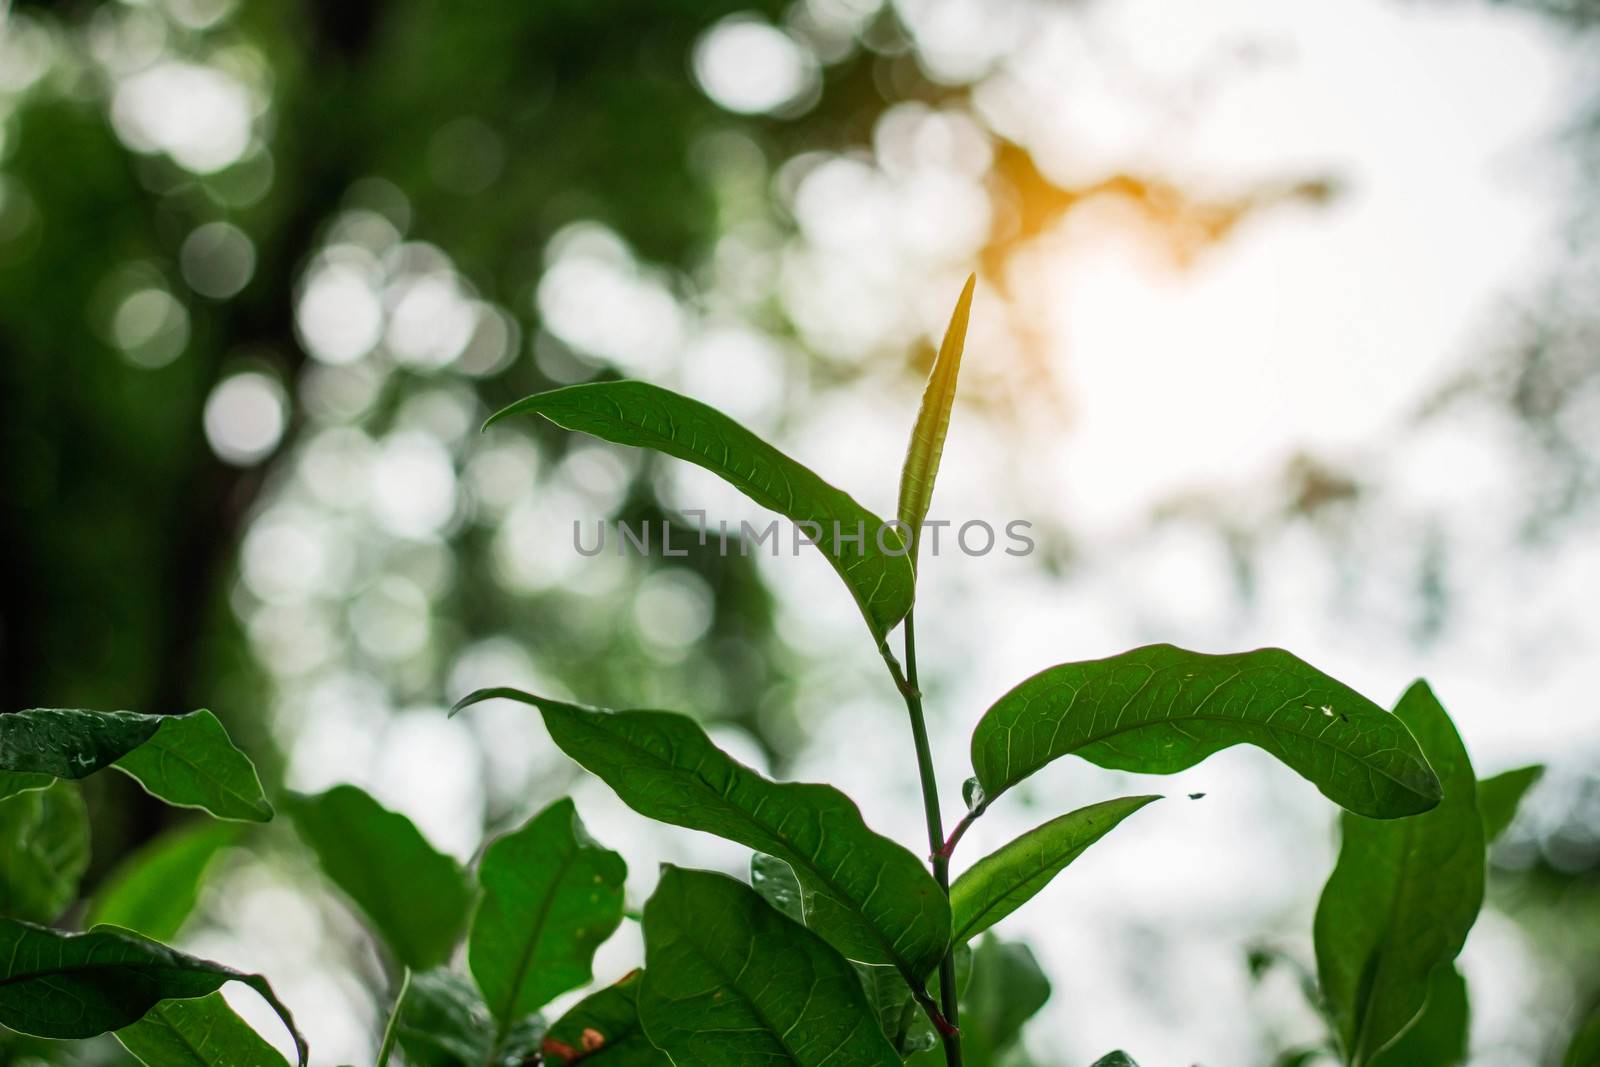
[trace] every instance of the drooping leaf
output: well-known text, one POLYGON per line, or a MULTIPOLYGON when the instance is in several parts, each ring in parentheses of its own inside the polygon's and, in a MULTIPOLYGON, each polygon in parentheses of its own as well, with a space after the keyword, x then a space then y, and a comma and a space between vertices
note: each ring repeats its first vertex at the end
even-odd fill
POLYGON ((251 986, 273 1008, 294 1039, 301 1067, 306 1064, 307 1050, 288 1010, 277 998, 265 978, 184 954, 129 932, 106 926, 80 934, 69 934, 0 917, 0 989, 0 1024, 26 1034, 59 1039, 82 1039, 131 1026, 162 1000, 204 997, 231 980, 251 986))
POLYGON ((484 890, 474 913, 468 945, 471 971, 494 1017, 504 1025, 535 1012, 554 997, 591 981, 593 952, 621 925, 626 865, 619 855, 597 844, 585 831, 572 800, 562 797, 527 822, 521 829, 497 839, 485 852, 477 875, 484 890))
POLYGON ((220 853, 239 838, 237 826, 202 822, 162 835, 124 859, 92 897, 85 921, 88 926, 108 924, 126 928, 162 942, 175 937, 195 906, 207 869, 220 853))
MULTIPOLYGON (((881 1030, 900 1054, 907 1055, 931 1048, 938 1038, 899 970, 890 965, 867 964, 851 961, 860 979, 868 1002, 879 1021, 881 1030)), ((756 892, 772 907, 796 922, 804 922, 801 886, 788 864, 774 857, 757 852, 752 855, 751 883, 756 892)), ((970 962, 970 953, 965 953, 962 962, 970 962)))
POLYGON ((853 801, 829 785, 772 782, 720 751, 693 720, 679 714, 653 711, 613 712, 584 708, 504 688, 475 692, 457 704, 457 709, 494 697, 518 700, 538 708, 555 743, 578 763, 605 781, 629 807, 651 818, 723 837, 788 862, 802 886, 805 922, 846 955, 861 962, 894 964, 911 980, 922 981, 941 959, 950 938, 949 904, 926 869, 908 850, 868 829, 853 801))
POLYGON ((941 459, 955 395, 976 277, 970 275, 960 295, 930 373, 903 464, 897 516, 910 537, 911 559, 915 565, 920 539, 920 527, 928 512, 941 459))
POLYGON ((266 822, 272 815, 253 765, 231 742, 223 726, 210 711, 203 709, 183 715, 161 716, 122 711, 106 712, 82 709, 33 709, 0 715, 0 771, 30 776, 0 783, 10 789, 37 779, 37 775, 79 780, 111 765, 135 778, 149 793, 175 806, 202 808, 218 818, 266 822))
POLYGON ((442 968, 414 975, 397 1022, 397 1039, 410 1067, 481 1067, 487 1060, 495 1026, 486 1006, 471 982, 463 976, 442 968))
POLYGON ((49 788, 23 792, 0 801, 0 914, 42 924, 56 920, 76 898, 78 886, 90 860, 90 831, 87 810, 75 784, 54 780, 49 788))
POLYGON ((1243 742, 1260 747, 1312 782, 1325 796, 1351 811, 1376 818, 1393 818, 1428 810, 1439 802, 1440 785, 1404 723, 1357 693, 1283 650, 1265 649, 1233 655, 1206 655, 1155 644, 1102 660, 1057 665, 1031 677, 999 699, 983 716, 972 738, 972 761, 987 802, 1058 757, 1075 754, 1106 768, 1163 775, 1187 769, 1217 751, 1243 742))
POLYGON ((1542 777, 1545 769, 1543 765, 1532 765, 1510 770, 1477 782, 1477 802, 1484 824, 1486 841, 1492 844, 1510 826, 1525 795, 1542 777))
POLYGON ((349 897, 400 962, 418 973, 446 962, 464 927, 474 893, 464 871, 454 859, 435 850, 408 818, 383 807, 369 795, 354 786, 340 785, 318 795, 292 797, 289 806, 297 831, 316 856, 325 875, 349 897))
POLYGON ((485 425, 515 414, 536 413, 563 427, 620 444, 651 449, 701 466, 734 486, 759 505, 781 513, 795 522, 815 524, 806 528, 848 587, 880 644, 909 611, 914 591, 914 577, 906 547, 895 530, 843 492, 721 413, 697 401, 639 381, 622 381, 578 385, 529 396, 494 414, 485 425))
POLYGON ((203 709, 188 714, 162 717, 158 729, 150 738, 118 759, 113 766, 134 778, 151 794, 173 805, 203 809, 219 819, 262 822, 270 821, 274 811, 265 798, 257 772, 250 760, 233 745, 221 723, 211 711, 203 709))
POLYGON ((638 999, 643 973, 636 969, 618 981, 587 996, 547 1029, 541 1045, 545 1063, 557 1067, 581 1063, 588 1067, 671 1067, 671 1062, 645 1036, 638 1014, 638 999))
POLYGON ((707 1067, 745 1067, 754 1063, 791 1064, 800 1067, 898 1067, 901 1060, 881 1033, 853 969, 828 943, 767 905, 753 890, 724 875, 667 867, 644 911, 646 966, 638 1007, 640 1020, 651 1042, 678 1063, 707 1067))
POLYGON ((1343 838, 1338 860, 1319 901, 1314 929, 1319 978, 1331 1020, 1348 1064, 1365 1067, 1411 1023, 1423 1006, 1433 969, 1455 960, 1477 915, 1483 899, 1485 864, 1484 827, 1475 802, 1475 782, 1468 755, 1450 719, 1429 688, 1419 681, 1403 695, 1395 714, 1419 740, 1443 784, 1444 798, 1434 810, 1412 818, 1384 823, 1348 813, 1341 820, 1343 838))
POLYGON ((1431 975, 1423 1010, 1414 1023, 1389 1047, 1374 1058, 1375 1067, 1457 1067, 1467 1061, 1470 1024, 1470 1006, 1465 979, 1454 963, 1437 965, 1431 975))
POLYGON ((196 999, 163 1001, 150 1010, 140 1021, 116 1031, 116 1039, 147 1067, 288 1067, 282 1055, 237 1015, 218 991, 196 999))
POLYGON ((978 861, 950 887, 955 941, 966 941, 1000 921, 1043 889, 1058 873, 1123 820, 1159 797, 1147 795, 1114 799, 1085 807, 1044 823, 978 861))
POLYGON ((974 1063, 993 1062, 1019 1039, 1024 1024, 1043 1007, 1050 995, 1050 985, 1029 948, 1021 943, 1003 941, 990 934, 980 940, 973 953, 971 982, 962 1000, 961 1023, 965 1046, 972 1048, 974 1063))

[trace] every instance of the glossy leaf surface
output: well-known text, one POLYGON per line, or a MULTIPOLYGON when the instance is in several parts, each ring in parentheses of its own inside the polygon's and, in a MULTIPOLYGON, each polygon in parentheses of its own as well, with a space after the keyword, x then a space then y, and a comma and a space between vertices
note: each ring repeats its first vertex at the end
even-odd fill
POLYGON ((85 925, 109 924, 132 930, 159 941, 169 941, 176 936, 195 906, 208 867, 227 846, 238 840, 238 828, 227 824, 200 823, 162 835, 127 857, 111 874, 91 899, 85 925))
POLYGON ((1428 810, 1439 802, 1440 784, 1404 723, 1357 693, 1281 649, 1266 649, 1232 655, 1206 655, 1155 644, 1106 659, 1055 666, 1033 676, 1002 697, 984 715, 972 738, 972 760, 986 803, 1056 758, 1074 754, 1106 768, 1168 775, 1188 768, 1221 749, 1245 742, 1267 751, 1313 783, 1328 798, 1350 810, 1376 818, 1393 818, 1428 810))
POLYGON ((996 923, 1031 899, 1070 863, 1123 820, 1159 797, 1147 795, 1114 799, 1082 808, 1040 825, 977 862, 950 887, 955 941, 967 941, 996 923))
POLYGON ((643 912, 647 967, 639 999, 639 1016, 649 1040, 678 1063, 709 1067, 746 1067, 752 1063, 791 1064, 797 1067, 896 1067, 902 1061, 881 1033, 854 970, 828 943, 767 905, 752 889, 723 875, 668 867, 643 912))
POLYGON ((923 864, 902 846, 869 830, 854 803, 832 786, 772 782, 718 750, 696 722, 680 714, 651 711, 611 712, 585 708, 508 689, 481 690, 460 701, 457 709, 498 696, 539 707, 552 738, 567 755, 606 782, 629 807, 651 818, 723 837, 788 862, 802 886, 805 922, 853 960, 897 965, 906 975, 925 976, 935 967, 949 941, 949 905, 923 864))
POLYGON ((927 382, 902 468, 897 517, 910 538, 912 563, 916 561, 921 524, 928 514, 952 411, 976 279, 972 274, 962 290, 927 382))
POLYGON ((480 1067, 488 1061, 490 1043, 496 1027, 478 992, 467 978, 448 970, 436 969, 413 976, 397 1022, 397 1035, 407 1063, 415 1067, 480 1067))
POLYGON ((646 1038, 638 1016, 638 999, 643 973, 635 970, 620 980, 585 997, 548 1028, 541 1045, 545 1063, 559 1067, 581 1062, 587 1067, 671 1067, 671 1061, 646 1038))
POLYGON ((0 771, 0 800, 26 792, 46 788, 56 779, 52 775, 21 772, 0 771))
POLYGON ((154 735, 162 717, 124 711, 105 712, 83 709, 36 708, 0 715, 0 771, 48 775, 55 778, 80 779, 107 767, 154 735))
POLYGON ((906 547, 892 528, 883 531, 887 552, 879 547, 878 534, 885 524, 851 497, 715 409, 671 391, 633 380, 578 385, 526 397, 492 416, 485 427, 505 417, 525 413, 538 414, 563 427, 620 444, 651 449, 701 466, 734 486, 759 505, 782 514, 797 523, 814 523, 818 547, 845 581, 880 645, 911 608, 915 580, 906 547), (843 540, 865 530, 860 542, 843 540), (843 536, 835 542, 836 523, 843 536))
POLYGON ((90 823, 84 803, 75 784, 55 780, 49 788, 23 792, 0 801, 0 915, 40 923, 54 922, 71 904, 90 861, 90 823))
POLYGON ((185 954, 117 929, 108 927, 73 935, 0 917, 0 997, 0 1024, 28 1035, 69 1039, 92 1037, 134 1024, 162 1000, 198 998, 214 992, 231 980, 249 985, 271 1005, 294 1039, 302 1066, 306 1061, 306 1046, 290 1015, 262 976, 244 973, 185 954))
POLYGON ((468 945, 470 968, 493 1016, 504 1024, 534 1013, 554 997, 591 981, 593 953, 621 923, 626 866, 620 856, 594 842, 584 829, 572 800, 562 797, 520 828, 495 840, 484 853, 477 875, 484 890, 474 913, 468 945))
POLYGON ((1443 784, 1445 798, 1430 813, 1387 823, 1347 814, 1341 820, 1342 842, 1338 860, 1319 901, 1314 928, 1319 981, 1347 1063, 1362 1067, 1390 1044, 1423 1008, 1433 970, 1456 959, 1484 899, 1485 833, 1475 800, 1475 782, 1468 755, 1447 714, 1424 682, 1417 682, 1403 696, 1395 712, 1420 741, 1443 784))
POLYGON ((287 1067, 284 1058, 234 1012, 219 992, 195 999, 162 1001, 138 1022, 115 1032, 117 1040, 148 1067, 287 1067))
POLYGON ((464 927, 474 893, 457 861, 433 848, 408 818, 385 808, 355 786, 340 785, 315 796, 294 796, 289 807, 298 833, 315 854, 323 871, 352 901, 400 962, 414 971, 426 970, 447 961, 464 927))

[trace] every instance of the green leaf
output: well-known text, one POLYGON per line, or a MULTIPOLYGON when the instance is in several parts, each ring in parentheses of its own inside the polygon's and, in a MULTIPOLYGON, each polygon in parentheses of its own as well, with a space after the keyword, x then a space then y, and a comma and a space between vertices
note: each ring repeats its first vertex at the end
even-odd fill
POLYGON ((969 940, 1016 910, 1044 888, 1059 872, 1127 817, 1160 797, 1149 795, 1115 799, 1084 807, 1040 825, 977 862, 957 880, 951 889, 951 903, 954 920, 954 939, 959 942, 969 940))
POLYGON ((972 738, 972 761, 987 802, 1058 757, 1074 754, 1106 768, 1164 775, 1187 769, 1217 751, 1241 743, 1257 745, 1312 782, 1325 796, 1351 811, 1377 818, 1393 818, 1429 810, 1439 802, 1440 785, 1404 723, 1347 687, 1280 649, 1265 649, 1233 655, 1206 655, 1154 644, 1103 660, 1058 665, 1033 676, 1002 697, 984 715, 972 738))
POLYGON ((307 1048, 289 1012, 277 998, 265 978, 193 957, 111 926, 73 935, 0 917, 0 978, 0 1024, 25 1034, 60 1039, 84 1039, 132 1025, 162 1000, 204 997, 231 980, 251 986, 273 1008, 294 1039, 301 1067, 306 1064, 307 1048))
POLYGON ((902 846, 869 830, 855 804, 839 790, 823 785, 772 782, 720 751, 693 720, 679 714, 651 711, 610 712, 580 707, 508 689, 475 692, 457 704, 456 710, 497 696, 537 706, 555 743, 573 759, 606 782, 629 807, 651 818, 719 836, 783 860, 792 867, 802 886, 805 922, 846 955, 861 962, 893 964, 918 985, 936 965, 949 942, 949 904, 923 864, 902 846))
POLYGON ((970 275, 960 295, 927 382, 902 469, 897 517, 910 538, 911 561, 915 566, 920 538, 920 527, 929 509, 951 415, 976 279, 975 275, 970 275))
POLYGON ((81 779, 108 766, 149 739, 159 728, 161 717, 123 711, 106 712, 80 709, 58 709, 35 708, 0 715, 0 771, 50 775, 56 778, 81 779))
MULTIPOLYGON (((899 1053, 907 1055, 933 1047, 937 1037, 900 972, 894 966, 867 964, 851 961, 860 979, 869 1004, 880 1023, 880 1028, 899 1053)), ((751 883, 756 892, 772 907, 796 922, 804 922, 801 887, 788 863, 758 852, 752 855, 751 883)))
POLYGON ((195 999, 164 1001, 154 1007, 140 1021, 115 1032, 116 1039, 142 1063, 152 1067, 286 1067, 286 1061, 276 1050, 237 1015, 219 992, 195 999))
POLYGON ((807 1067, 897 1067, 901 1060, 881 1033, 853 969, 829 944, 767 905, 753 890, 724 875, 667 867, 644 910, 646 968, 637 1010, 650 1041, 677 1063, 708 1067, 746 1067, 759 1062, 807 1067))
POLYGON ((522 413, 538 414, 567 429, 586 433, 614 443, 652 449, 701 466, 725 480, 761 506, 779 512, 796 523, 812 523, 816 542, 849 588, 879 644, 909 611, 914 593, 914 575, 905 544, 896 531, 843 492, 718 411, 690 398, 636 380, 585 384, 532 395, 494 414, 484 428, 503 418, 522 413), (844 540, 865 531, 859 542, 844 540))
POLYGON ((107 924, 129 929, 156 940, 167 941, 175 937, 195 906, 207 870, 220 853, 240 837, 237 826, 202 822, 162 835, 124 859, 110 875, 92 899, 85 919, 88 926, 107 924))
POLYGON ((1334 1028, 1349 1065, 1365 1067, 1409 1025, 1423 1007, 1433 969, 1455 960, 1477 915, 1483 899, 1485 866, 1484 828, 1475 803, 1475 782, 1468 755, 1448 715, 1424 682, 1417 682, 1403 695, 1395 713, 1419 740, 1443 784, 1444 798, 1434 810, 1409 819, 1385 823, 1347 814, 1342 819, 1342 843, 1338 860, 1319 901, 1314 929, 1319 978, 1334 1028))
POLYGON ((973 953, 972 978, 962 1002, 961 1025, 965 1045, 972 1049, 975 1062, 992 1062, 1019 1039, 1024 1024, 1043 1007, 1050 995, 1050 985, 1029 948, 1023 944, 1003 941, 989 934, 981 939, 973 953))
POLYGON ((435 850, 410 820, 379 805, 372 797, 354 786, 341 785, 314 796, 294 795, 288 803, 297 831, 316 856, 325 874, 350 898, 401 964, 421 972, 447 961, 465 925, 474 890, 457 861, 435 850))
POLYGON ((0 800, 30 791, 47 788, 55 779, 52 775, 42 774, 0 771, 0 800))
POLYGON ((1372 1061, 1379 1067, 1455 1067, 1466 1062, 1470 1027, 1470 1006, 1465 980, 1457 967, 1452 963, 1436 966, 1431 975, 1423 1011, 1399 1039, 1372 1061))
POLYGON ((618 981, 587 996, 548 1028, 541 1046, 545 1064, 561 1067, 581 1062, 587 1067, 671 1067, 671 1061, 651 1044, 645 1035, 638 1016, 638 1000, 643 972, 635 970, 618 981))
POLYGON ((470 968, 494 1017, 504 1026, 536 1011, 554 997, 591 981, 593 952, 621 925, 626 865, 619 855, 597 844, 588 835, 571 800, 562 797, 527 822, 521 829, 497 839, 485 852, 477 874, 483 890, 473 918, 468 944, 470 968))
POLYGON ((1138 1065, 1127 1053, 1120 1050, 1116 1050, 1104 1056, 1095 1062, 1091 1067, 1138 1067, 1138 1065))
POLYGON ((411 1067, 482 1067, 489 1057, 489 1047, 495 1027, 487 1009, 471 982, 461 975, 442 969, 413 975, 409 990, 402 1005, 397 1024, 398 1041, 411 1067))
POLYGON ((1563 1058, 1562 1067, 1600 1067, 1600 1007, 1596 1007, 1579 1026, 1575 1032, 1563 1058))
POLYGON ((56 920, 76 898, 78 886, 90 860, 90 829, 86 807, 75 785, 55 780, 49 788, 27 791, 0 801, 0 915, 47 924, 56 920))
POLYGON ((262 822, 270 821, 274 811, 265 798, 257 772, 250 760, 233 745, 221 723, 211 711, 203 709, 184 715, 162 717, 157 731, 149 739, 117 760, 113 766, 137 780, 151 794, 173 805, 203 809, 219 819, 262 822))
POLYGON ((1477 804, 1484 823, 1486 842, 1493 843, 1510 826, 1527 791, 1541 779, 1546 768, 1538 764, 1515 769, 1481 780, 1477 784, 1477 804))
MULTIPOLYGON (((0 715, 0 771, 79 780, 111 765, 133 777, 151 794, 175 806, 202 808, 218 818, 264 822, 273 817, 253 765, 231 742, 223 726, 210 711, 203 709, 183 715, 161 716, 122 711, 106 712, 81 709, 32 709, 0 715)), ((0 791, 17 788, 19 781, 0 782, 0 791)), ((34 777, 19 780, 24 788, 34 777)))

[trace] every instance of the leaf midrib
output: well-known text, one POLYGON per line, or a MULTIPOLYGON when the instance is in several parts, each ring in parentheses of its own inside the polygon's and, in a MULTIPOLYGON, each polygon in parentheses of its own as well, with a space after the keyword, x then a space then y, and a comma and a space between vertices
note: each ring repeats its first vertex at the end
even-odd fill
POLYGON ((525 982, 535 949, 540 940, 560 885, 576 859, 578 850, 574 849, 564 855, 547 892, 543 895, 532 933, 525 941, 514 970, 514 978, 503 1015, 503 1026, 510 1025, 519 995, 525 982))

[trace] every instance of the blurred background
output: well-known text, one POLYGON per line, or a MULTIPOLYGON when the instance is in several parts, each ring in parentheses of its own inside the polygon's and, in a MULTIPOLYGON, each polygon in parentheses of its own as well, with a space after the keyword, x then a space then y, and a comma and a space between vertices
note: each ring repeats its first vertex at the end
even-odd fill
MULTIPOLYGON (((451 721, 442 708, 477 685, 511 684, 598 704, 689 710, 739 757, 778 776, 835 782, 857 797, 874 828, 913 843, 923 834, 904 712, 850 601, 821 556, 580 557, 571 521, 768 518, 698 470, 516 420, 479 435, 486 414, 527 392, 607 376, 635 376, 698 396, 767 436, 880 513, 889 513, 923 377, 965 274, 978 271, 971 335, 933 517, 1033 522, 1036 553, 925 560, 918 630, 948 821, 958 812, 969 730, 986 704, 1033 670, 1160 639, 1212 652, 1283 645, 1384 703, 1425 674, 1458 720, 1481 776, 1535 760, 1551 767, 1494 856, 1490 900, 1465 952, 1478 1064, 1554 1064, 1600 987, 1600 67, 1600 6, 1588 0, 1231 0, 1182 6, 1145 0, 473 0, 14 2, 0 24, 0 686, 3 705, 217 711, 279 789, 360 783, 461 859, 563 791, 630 865, 629 901, 642 902, 663 859, 739 870, 743 851, 694 834, 656 831, 559 756, 527 709, 493 704, 451 721)), ((1043 772, 978 823, 963 849, 968 861, 1050 814, 1122 791, 1166 792, 1000 930, 1033 941, 1055 993, 1025 1041, 1031 1063, 1070 1067, 1122 1046, 1148 1066, 1264 1064, 1320 1032, 1287 970, 1252 980, 1245 949, 1265 942, 1310 962, 1310 912, 1334 856, 1334 809, 1262 754, 1238 748, 1171 780, 1141 781, 1074 761, 1043 772)), ((360 928, 275 825, 215 871, 184 946, 271 976, 325 1064, 370 1061, 385 1008, 385 976, 360 928)), ((92 781, 97 876, 178 817, 101 775, 92 781)), ((639 961, 637 927, 627 923, 596 964, 607 982, 639 961)))

